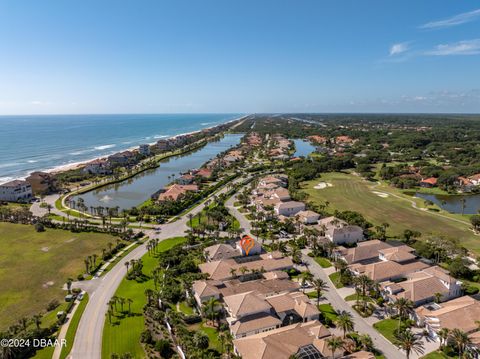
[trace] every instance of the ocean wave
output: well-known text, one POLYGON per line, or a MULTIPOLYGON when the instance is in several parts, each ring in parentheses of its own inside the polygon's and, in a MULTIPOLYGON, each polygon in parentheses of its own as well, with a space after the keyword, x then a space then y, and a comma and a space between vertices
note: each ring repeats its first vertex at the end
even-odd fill
POLYGON ((87 149, 89 150, 82 150, 69 153, 71 155, 76 156, 84 154, 95 151, 91 149, 87 149))
POLYGON ((202 126, 206 126, 212 124, 214 124, 214 122, 205 122, 201 123, 202 126))
POLYGON ((14 163, 10 163, 0 164, 0 168, 4 168, 17 166, 23 164, 23 162, 18 162, 14 163))
POLYGON ((155 139, 166 138, 170 136, 168 135, 154 135, 153 138, 155 139))
POLYGON ((94 147, 95 150, 103 150, 115 147, 117 146, 114 144, 109 144, 107 145, 103 145, 94 147))
POLYGON ((11 181, 15 179, 12 177, 0 177, 0 184, 6 183, 11 181))
POLYGON ((31 163, 35 163, 39 161, 37 160, 29 160, 26 162, 31 163))

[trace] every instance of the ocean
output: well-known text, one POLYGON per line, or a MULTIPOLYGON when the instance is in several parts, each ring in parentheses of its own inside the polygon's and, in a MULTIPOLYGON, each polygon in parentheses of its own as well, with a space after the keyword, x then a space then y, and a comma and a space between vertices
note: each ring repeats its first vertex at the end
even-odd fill
POLYGON ((153 143, 157 140, 214 126, 241 117, 241 114, 151 114, 147 115, 58 115, 18 116, 0 116, 0 183, 19 178, 24 178, 34 171, 59 169, 66 166, 100 157, 131 148, 143 143, 153 143))

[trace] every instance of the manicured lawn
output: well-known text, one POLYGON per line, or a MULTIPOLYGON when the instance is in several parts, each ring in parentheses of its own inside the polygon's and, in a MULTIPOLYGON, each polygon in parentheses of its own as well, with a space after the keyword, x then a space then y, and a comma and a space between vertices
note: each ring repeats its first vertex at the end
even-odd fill
POLYGON ((67 345, 63 347, 61 351, 60 358, 62 359, 66 358, 70 351, 73 346, 75 335, 81 318, 88 302, 88 293, 85 293, 83 300, 76 304, 78 307, 75 312, 73 317, 70 320, 69 326, 65 337, 67 345))
POLYGON ((328 268, 332 266, 331 262, 326 258, 322 257, 316 257, 315 260, 322 268, 328 268))
POLYGON ((459 239, 462 245, 475 252, 480 254, 480 241, 469 229, 470 225, 467 216, 455 215, 441 210, 440 214, 448 218, 441 217, 433 212, 420 210, 412 207, 412 202, 416 203, 418 207, 424 207, 424 201, 407 195, 401 191, 383 183, 370 182, 352 174, 335 172, 322 174, 321 178, 306 182, 302 184, 303 191, 308 194, 308 199, 314 203, 323 204, 328 200, 329 204, 327 210, 331 212, 335 210, 343 211, 347 210, 356 211, 364 215, 366 219, 376 226, 386 222, 391 226, 387 230, 387 235, 401 235, 405 229, 414 229, 420 231, 424 236, 436 234, 459 239), (322 189, 313 188, 320 182, 328 182, 333 186, 322 189), (459 222, 454 220, 464 221, 459 222))
POLYGON ((180 311, 187 315, 191 315, 194 314, 194 311, 192 307, 188 305, 185 301, 183 301, 179 303, 179 307, 180 311))
POLYGON ((209 347, 213 349, 217 349, 220 353, 221 351, 221 347, 218 338, 218 331, 217 329, 210 326, 207 326, 205 322, 200 323, 202 324, 197 324, 189 326, 188 329, 194 331, 201 331, 205 333, 209 338, 209 347))
POLYGON ((332 304, 320 304, 318 307, 324 317, 328 319, 333 322, 335 321, 338 316, 336 311, 335 310, 331 305, 332 304))
MULTIPOLYGON (((355 301, 357 300, 357 296, 356 294, 352 294, 347 296, 343 299, 346 301, 355 301)), ((373 301, 373 299, 369 297, 365 297, 366 300, 369 301, 373 301)), ((362 296, 360 296, 359 295, 358 300, 362 300, 362 296)))
POLYGON ((422 357, 421 359, 445 359, 452 358, 439 351, 434 351, 436 352, 432 352, 422 357))
POLYGON ((345 286, 340 282, 340 272, 335 272, 331 274, 330 273, 329 277, 331 281, 332 281, 336 288, 341 288, 345 286))
POLYGON ((394 333, 395 331, 398 327, 398 323, 399 323, 397 319, 385 319, 383 320, 378 322, 373 325, 375 329, 381 333, 384 337, 390 341, 390 342, 395 343, 396 339, 394 333))
MULTIPOLYGON (((131 309, 132 315, 121 318, 113 317, 111 325, 106 318, 103 334, 102 343, 102 358, 110 358, 112 353, 123 354, 128 352, 135 358, 143 358, 145 355, 142 347, 140 343, 140 337, 141 333, 144 329, 143 307, 146 303, 146 298, 144 293, 147 288, 154 289, 153 279, 150 279, 142 283, 124 278, 122 281, 115 294, 118 297, 128 298, 132 300, 131 309)), ((143 263, 143 272, 148 276, 158 263, 157 259, 153 256, 147 254, 142 257, 143 263)), ((176 245, 184 242, 186 238, 180 237, 166 239, 158 244, 158 251, 165 251, 176 245)))
POLYGON ((78 274, 83 272, 85 267, 84 260, 86 256, 94 254, 101 255, 101 249, 106 248, 109 242, 115 243, 116 238, 107 234, 89 233, 74 233, 67 231, 47 228, 45 232, 36 232, 33 226, 0 222, 0 330, 5 329, 22 317, 45 311, 46 305, 53 299, 57 299, 62 303, 65 292, 61 289, 68 277, 76 278, 78 274))

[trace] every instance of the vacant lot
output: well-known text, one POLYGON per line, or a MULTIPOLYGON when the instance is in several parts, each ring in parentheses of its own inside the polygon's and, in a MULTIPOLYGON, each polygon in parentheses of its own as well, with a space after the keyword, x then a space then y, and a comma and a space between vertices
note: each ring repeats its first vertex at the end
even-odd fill
POLYGON ((84 258, 95 253, 100 256, 102 248, 106 248, 108 242, 115 243, 115 238, 108 235, 92 233, 72 233, 68 231, 48 229, 44 232, 37 233, 32 226, 7 223, 0 223, 0 330, 4 329, 15 322, 21 317, 31 315, 45 310, 46 305, 54 298, 62 300, 63 296, 62 287, 68 277, 75 277, 84 269, 84 258))
POLYGON ((419 231, 424 235, 436 234, 459 239, 465 247, 476 253, 480 253, 480 237, 473 234, 469 227, 468 217, 459 215, 452 215, 443 211, 436 213, 412 207, 412 201, 419 207, 423 207, 423 201, 408 196, 389 186, 366 181, 355 175, 346 173, 325 173, 318 179, 303 183, 302 187, 309 196, 309 200, 315 203, 322 204, 329 202, 327 210, 331 211, 336 210, 344 211, 349 210, 356 211, 364 215, 366 219, 376 226, 386 222, 391 226, 386 230, 389 236, 395 235, 400 236, 405 229, 410 229, 419 231), (320 182, 332 183, 331 187, 320 189, 313 188, 320 182))

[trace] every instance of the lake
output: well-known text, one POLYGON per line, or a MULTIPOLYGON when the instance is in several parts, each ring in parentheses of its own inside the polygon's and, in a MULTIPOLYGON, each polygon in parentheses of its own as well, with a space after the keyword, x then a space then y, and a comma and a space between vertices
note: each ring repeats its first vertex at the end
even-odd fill
POLYGON ((297 157, 302 157, 300 156, 306 157, 310 154, 315 151, 316 148, 310 144, 310 142, 300 139, 294 139, 295 147, 295 151, 294 156, 297 157))
POLYGON ((464 214, 477 214, 480 207, 480 194, 460 195, 436 195, 432 194, 416 193, 415 196, 423 199, 431 201, 443 209, 449 212, 454 213, 462 213, 462 199, 466 200, 465 201, 465 205, 464 214))
POLYGON ((146 171, 134 177, 120 183, 110 185, 73 197, 74 201, 79 197, 83 198, 87 207, 93 206, 96 207, 100 206, 113 208, 117 206, 121 209, 128 209, 138 205, 149 199, 151 195, 171 182, 170 176, 174 173, 178 179, 179 173, 198 168, 211 159, 220 153, 238 144, 243 135, 241 134, 226 134, 223 138, 217 141, 211 142, 199 150, 183 155, 172 157, 161 162, 160 167, 146 171))

